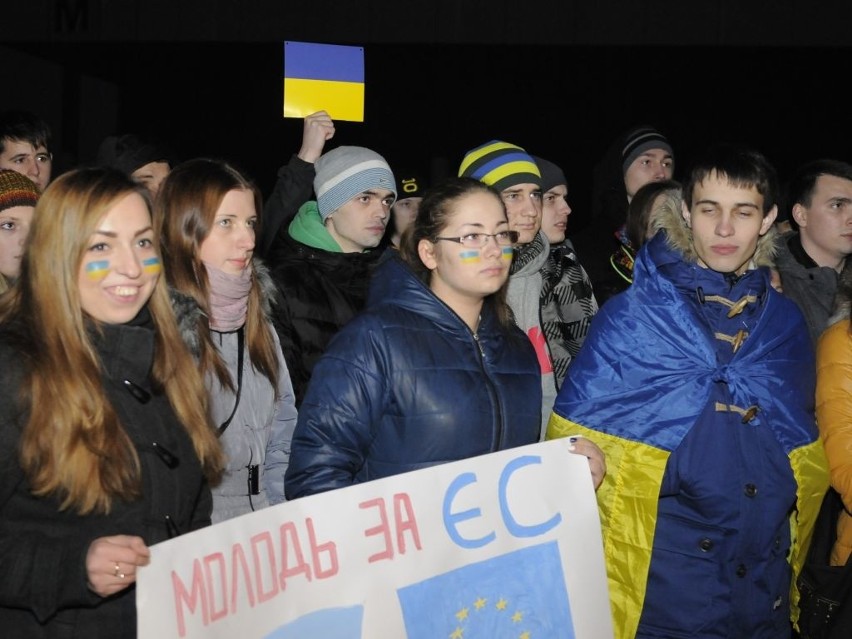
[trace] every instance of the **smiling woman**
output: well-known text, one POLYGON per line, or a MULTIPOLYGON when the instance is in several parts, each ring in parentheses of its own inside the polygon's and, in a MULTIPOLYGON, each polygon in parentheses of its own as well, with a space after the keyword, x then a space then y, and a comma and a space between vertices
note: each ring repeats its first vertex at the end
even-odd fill
POLYGON ((137 570, 148 563, 150 545, 209 524, 212 501, 208 481, 217 480, 223 456, 204 407, 202 379, 180 337, 161 276, 157 240, 145 192, 118 171, 82 168, 65 174, 49 186, 37 204, 18 283, 0 299, 0 516, 3 524, 0 534, 0 622, 6 638, 45 638, 70 633, 91 637, 135 637, 135 583, 137 570))
POLYGON ((150 212, 147 203, 139 193, 129 193, 113 205, 100 220, 91 236, 82 261, 78 278, 81 306, 86 313, 96 320, 111 324, 123 324, 133 319, 147 302, 159 278, 161 267, 155 244, 150 212))

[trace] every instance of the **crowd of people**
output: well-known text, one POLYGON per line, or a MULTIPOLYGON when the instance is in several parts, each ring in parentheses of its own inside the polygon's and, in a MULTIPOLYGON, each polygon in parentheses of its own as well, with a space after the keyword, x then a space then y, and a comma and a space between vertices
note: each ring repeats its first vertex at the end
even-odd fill
MULTIPOLYGON (((852 165, 838 158, 815 158, 783 183, 761 151, 735 144, 710 144, 686 170, 677 172, 675 146, 659 129, 644 123, 616 136, 596 170, 592 223, 573 235, 568 178, 558 164, 505 139, 484 141, 459 158, 457 175, 433 179, 421 157, 393 167, 377 149, 332 144, 335 123, 324 110, 305 117, 300 149, 281 168, 269 198, 234 163, 218 158, 178 159, 160 142, 129 133, 108 137, 93 161, 53 177, 50 127, 33 112, 0 113, 0 528, 0 622, 7 637, 136 636, 134 580, 159 541, 279 503, 373 479, 565 436, 573 453, 586 457, 600 512, 613 619, 617 639, 677 637, 785 639, 796 635, 796 580, 823 495, 831 483, 852 512, 852 331, 849 317, 852 295, 852 165)), ((845 515, 832 561, 843 565, 852 549, 852 519, 845 515)))

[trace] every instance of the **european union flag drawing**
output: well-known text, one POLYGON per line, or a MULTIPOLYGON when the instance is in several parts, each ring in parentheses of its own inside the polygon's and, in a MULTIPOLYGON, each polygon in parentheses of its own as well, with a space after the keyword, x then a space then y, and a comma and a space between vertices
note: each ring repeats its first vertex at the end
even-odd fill
POLYGON ((496 558, 463 567, 398 590, 408 639, 574 639, 575 635, 557 542, 549 542, 502 555, 496 558))
POLYGON ((266 635, 265 639, 303 639, 313 637, 327 639, 361 639, 361 632, 363 612, 362 606, 345 607, 325 609, 306 614, 266 635))
POLYGON ((303 117, 320 110, 326 110, 334 120, 364 121, 364 100, 365 84, 363 47, 296 42, 286 41, 284 45, 284 117, 303 117))

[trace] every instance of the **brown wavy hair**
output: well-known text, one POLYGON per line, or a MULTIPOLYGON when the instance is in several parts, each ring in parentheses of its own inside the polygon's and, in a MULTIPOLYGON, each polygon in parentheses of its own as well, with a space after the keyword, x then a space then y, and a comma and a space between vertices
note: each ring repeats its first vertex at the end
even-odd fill
MULTIPOLYGON (((81 514, 109 513, 115 500, 135 500, 142 496, 141 467, 137 452, 104 391, 100 361, 86 329, 93 324, 82 309, 77 278, 91 236, 106 213, 128 194, 137 193, 148 203, 147 193, 124 175, 112 169, 86 168, 70 171, 53 182, 37 203, 17 286, 0 299, 0 321, 14 323, 22 333, 29 364, 21 391, 30 415, 22 433, 19 455, 22 467, 36 496, 57 495, 63 510, 72 509, 81 514)), ((155 328, 155 349, 151 379, 154 390, 164 393, 192 441, 207 478, 214 483, 220 475, 225 459, 208 414, 203 382, 192 357, 179 334, 163 277, 158 280, 147 305, 155 328)))
MULTIPOLYGON (((234 383, 210 335, 210 290, 206 269, 200 258, 200 247, 212 230, 217 212, 226 194, 233 190, 246 190, 253 194, 258 217, 262 210, 262 198, 257 186, 231 165, 219 160, 199 158, 184 162, 171 171, 161 187, 155 209, 155 222, 161 230, 165 271, 169 285, 181 293, 191 296, 202 311, 195 327, 197 342, 200 346, 199 360, 202 373, 214 373, 222 385, 234 390, 234 383)), ((263 297, 257 277, 257 269, 253 268, 245 328, 246 342, 252 367, 268 378, 274 388, 278 389, 279 362, 273 335, 264 310, 263 297)))

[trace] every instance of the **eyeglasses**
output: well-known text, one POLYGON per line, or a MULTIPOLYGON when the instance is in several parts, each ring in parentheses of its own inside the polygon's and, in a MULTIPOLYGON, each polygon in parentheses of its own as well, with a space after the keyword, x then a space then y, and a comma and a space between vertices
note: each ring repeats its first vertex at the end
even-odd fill
POLYGON ((434 241, 444 240, 458 243, 468 248, 483 248, 487 243, 489 238, 493 238, 498 246, 511 246, 517 242, 519 235, 517 231, 502 231, 493 234, 479 233, 472 233, 466 234, 460 237, 435 237, 434 241))

